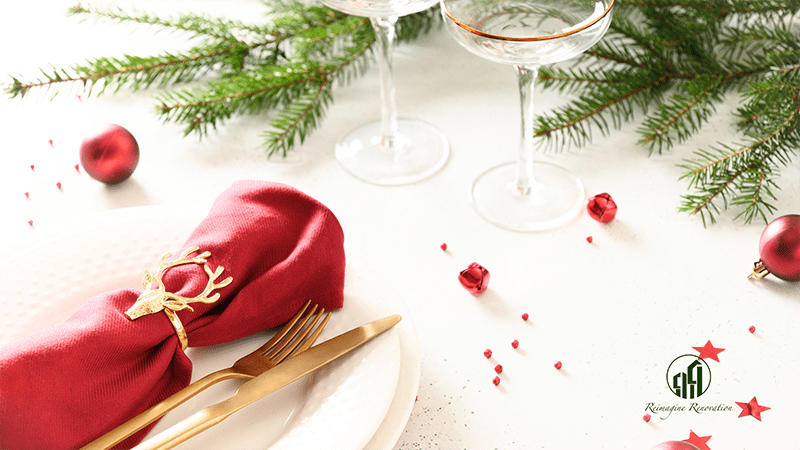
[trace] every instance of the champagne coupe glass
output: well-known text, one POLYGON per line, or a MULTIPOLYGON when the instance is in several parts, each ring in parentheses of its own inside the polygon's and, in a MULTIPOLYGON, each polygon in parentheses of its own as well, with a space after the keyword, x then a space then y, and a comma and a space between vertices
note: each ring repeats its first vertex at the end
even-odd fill
POLYGON ((397 119, 395 92, 392 76, 392 50, 398 17, 422 11, 434 5, 438 0, 320 0, 327 6, 345 13, 369 18, 376 35, 376 47, 381 85, 381 120, 363 125, 352 131, 337 143, 335 152, 337 160, 351 175, 368 182, 381 185, 398 185, 411 183, 424 179, 438 171, 445 163, 449 154, 449 142, 440 131, 428 123, 419 120, 397 119))
POLYGON ((521 104, 522 136, 517 161, 492 168, 482 174, 472 185, 471 194, 472 203, 479 215, 495 224, 512 230, 533 231, 557 228, 573 219, 583 207, 584 189, 582 182, 572 173, 558 165, 534 161, 534 82, 540 66, 567 60, 576 56, 595 44, 606 32, 611 20, 611 11, 615 0, 441 0, 441 9, 447 29, 463 47, 475 54, 491 61, 514 66, 518 75, 521 104))

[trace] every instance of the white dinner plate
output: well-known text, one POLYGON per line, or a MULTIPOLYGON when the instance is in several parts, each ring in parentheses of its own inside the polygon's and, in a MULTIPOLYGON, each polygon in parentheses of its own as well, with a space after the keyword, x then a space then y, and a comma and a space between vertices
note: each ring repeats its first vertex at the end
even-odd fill
MULTIPOLYGON (((396 327, 347 356, 253 404, 184 444, 182 448, 233 448, 238 449, 327 448, 348 449, 393 447, 399 437, 411 412, 419 381, 419 358, 415 333, 405 306, 390 285, 370 272, 369 262, 347 250, 344 308, 334 314, 318 342, 390 313, 399 313, 405 317, 396 327)), ((97 294, 122 287, 139 288, 144 269, 152 269, 165 251, 177 251, 205 214, 192 210, 148 206, 116 210, 96 215, 49 230, 36 230, 37 234, 3 249, 0 273, 3 279, 15 282, 0 282, 0 346, 65 320, 85 299, 97 294)), ((274 333, 269 331, 230 343, 204 348, 190 348, 187 353, 194 363, 193 380, 226 366, 258 347, 274 333)), ((148 436, 160 432, 196 411, 229 397, 242 382, 228 381, 211 388, 165 416, 148 436)))

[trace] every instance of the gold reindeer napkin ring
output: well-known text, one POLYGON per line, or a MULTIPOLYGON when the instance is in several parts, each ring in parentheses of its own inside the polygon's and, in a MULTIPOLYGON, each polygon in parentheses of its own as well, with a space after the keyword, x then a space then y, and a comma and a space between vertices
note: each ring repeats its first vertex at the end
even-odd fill
POLYGON ((212 303, 219 299, 219 292, 209 297, 212 291, 226 286, 232 282, 231 276, 218 283, 213 283, 225 269, 220 265, 214 272, 206 263, 211 252, 206 251, 189 259, 189 254, 197 251, 200 247, 194 246, 185 250, 178 259, 171 262, 166 261, 172 254, 168 252, 161 257, 157 274, 153 276, 147 269, 141 283, 145 290, 125 313, 132 321, 142 316, 164 311, 175 330, 181 344, 182 351, 188 347, 188 339, 185 328, 175 312, 185 309, 193 310, 189 303, 199 302, 204 303, 212 303), (194 297, 183 297, 167 291, 161 278, 165 270, 171 267, 193 263, 203 265, 209 280, 203 292, 194 297))

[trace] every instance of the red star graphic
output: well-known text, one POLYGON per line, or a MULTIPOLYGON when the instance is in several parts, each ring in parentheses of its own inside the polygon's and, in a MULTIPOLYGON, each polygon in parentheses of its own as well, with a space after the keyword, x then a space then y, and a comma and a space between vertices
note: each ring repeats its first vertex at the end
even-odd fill
POLYGON ((710 358, 718 362, 720 361, 718 357, 719 353, 725 350, 724 348, 715 348, 709 340, 703 347, 691 347, 700 352, 699 358, 703 359, 706 358, 710 358))
POLYGON ((742 411, 738 417, 743 417, 748 415, 752 416, 761 422, 761 412, 771 409, 770 407, 763 406, 759 405, 755 396, 754 396, 752 400, 746 403, 740 402, 736 402, 742 409, 742 411))
POLYGON ((712 435, 701 437, 696 434, 690 429, 690 437, 683 441, 689 443, 695 446, 700 450, 712 450, 707 446, 706 442, 711 439, 712 435))

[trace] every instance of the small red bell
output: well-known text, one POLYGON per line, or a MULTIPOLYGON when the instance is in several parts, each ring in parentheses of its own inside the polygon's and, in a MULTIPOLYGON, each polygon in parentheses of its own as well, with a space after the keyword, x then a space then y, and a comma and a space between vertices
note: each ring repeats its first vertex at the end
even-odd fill
POLYGON ((490 275, 487 269, 475 262, 473 262, 466 268, 461 271, 458 277, 461 284, 466 289, 472 294, 477 296, 484 292, 488 288, 488 284, 490 279, 490 275))
POLYGON ((617 212, 617 205, 608 193, 602 193, 589 198, 586 208, 591 217, 601 223, 607 223, 613 220, 617 212))

